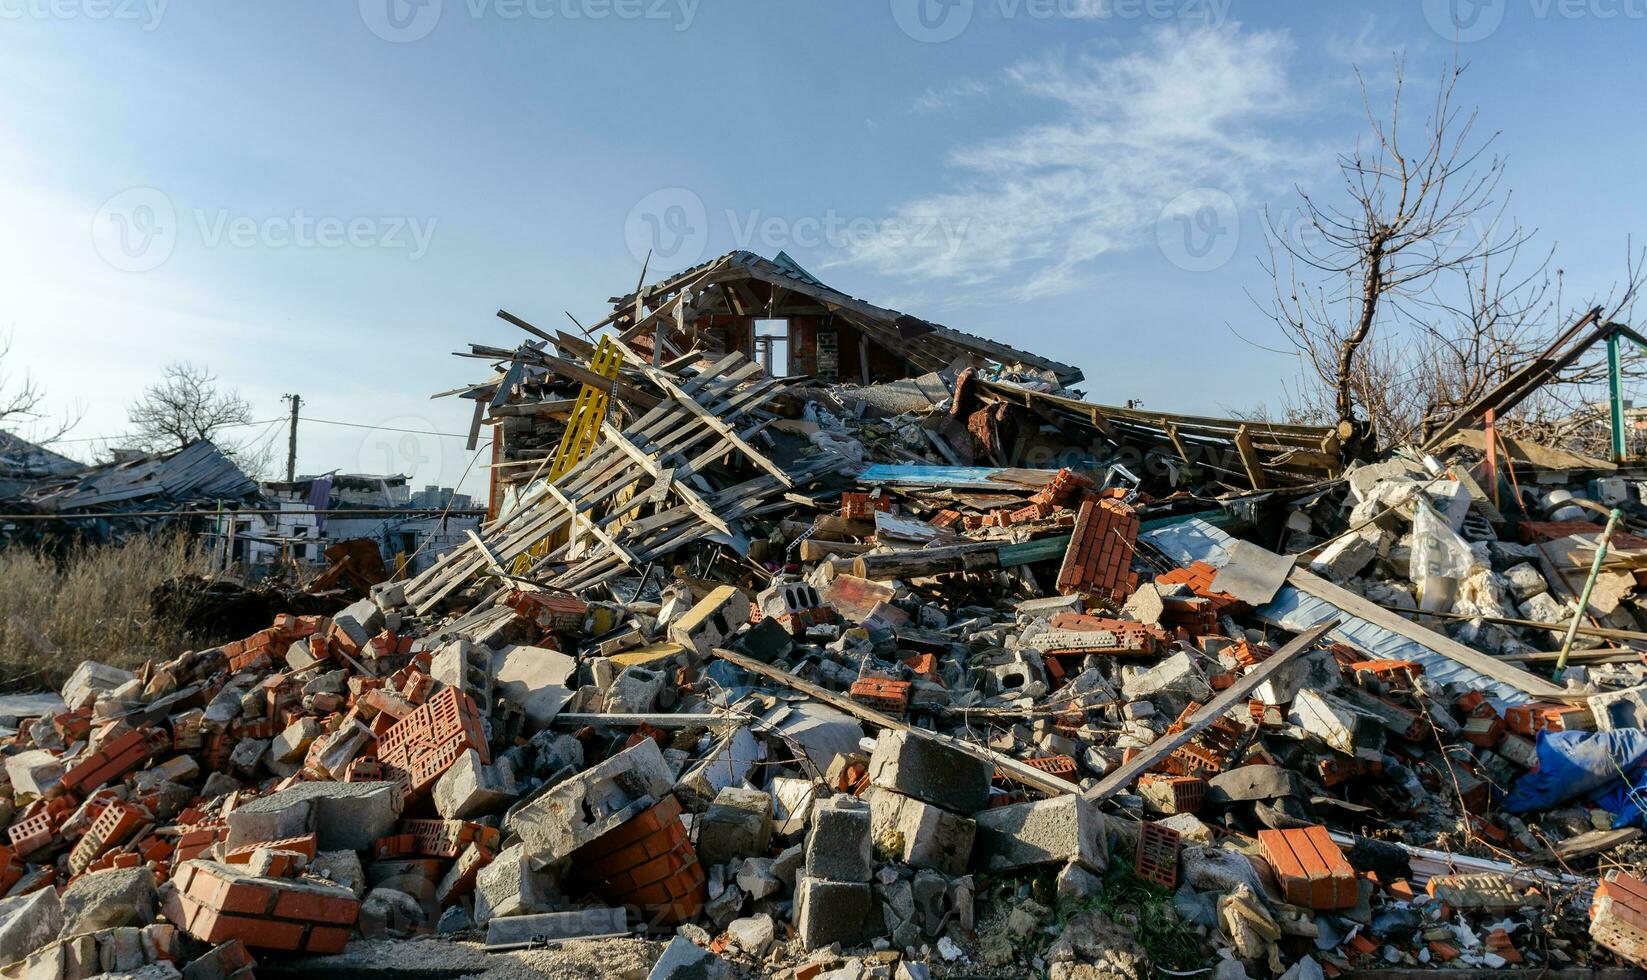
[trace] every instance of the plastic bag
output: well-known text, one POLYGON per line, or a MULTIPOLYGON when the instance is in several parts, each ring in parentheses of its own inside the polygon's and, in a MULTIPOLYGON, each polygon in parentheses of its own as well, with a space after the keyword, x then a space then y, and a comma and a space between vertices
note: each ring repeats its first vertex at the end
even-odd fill
MULTIPOLYGON (((1539 732, 1536 744, 1537 767, 1516 780, 1502 806, 1506 811, 1520 813, 1546 810, 1577 799, 1591 799, 1604 792, 1625 788, 1643 775, 1642 768, 1647 762, 1647 733, 1639 729, 1620 729, 1606 732, 1539 732)), ((1609 812, 1619 812, 1608 806, 1609 812)))
POLYGON ((1409 579, 1416 585, 1420 609, 1428 611, 1445 611, 1450 609, 1459 582, 1469 575, 1474 559, 1471 548, 1423 498, 1414 499, 1415 508, 1411 551, 1409 563, 1409 579))

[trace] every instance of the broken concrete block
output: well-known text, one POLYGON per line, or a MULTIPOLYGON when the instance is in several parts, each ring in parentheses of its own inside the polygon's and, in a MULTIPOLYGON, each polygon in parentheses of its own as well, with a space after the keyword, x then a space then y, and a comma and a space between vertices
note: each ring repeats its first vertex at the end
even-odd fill
POLYGON ((1290 662, 1284 665, 1255 689, 1253 698, 1267 705, 1281 706, 1290 704, 1302 690, 1308 689, 1318 692, 1333 692, 1342 685, 1341 667, 1329 649, 1320 649, 1299 654, 1290 662))
POLYGON ((9 964, 24 960, 33 952, 57 938, 63 923, 62 908, 55 888, 43 887, 27 895, 12 898, 0 899, 0 963, 9 964))
POLYGON ((363 899, 367 891, 366 876, 358 855, 353 851, 320 851, 309 864, 306 873, 324 878, 349 889, 357 899, 363 899))
POLYGON ((863 795, 871 810, 871 836, 876 855, 914 867, 931 869, 950 875, 964 875, 974 844, 976 825, 973 820, 888 789, 872 786, 863 795))
POLYGON ((867 804, 853 796, 841 794, 814 802, 806 843, 806 872, 809 877, 824 878, 836 881, 869 882, 874 869, 871 840, 871 813, 867 804))
POLYGON ((571 690, 567 685, 576 670, 576 661, 567 654, 541 647, 512 644, 493 654, 491 661, 495 693, 519 706, 526 715, 528 731, 533 732, 547 728, 571 697, 571 690))
POLYGON ((288 726, 270 742, 269 755, 273 761, 281 763, 296 763, 301 762, 314 740, 323 733, 321 722, 316 718, 306 716, 299 719, 288 726))
POLYGON ((1075 862, 1092 871, 1104 871, 1108 865, 1107 824, 1096 804, 1079 795, 1069 795, 994 808, 977 813, 977 847, 984 868, 995 871, 1013 871, 1075 862))
POLYGON ((45 749, 37 749, 19 753, 5 758, 5 772, 16 796, 28 798, 44 796, 59 785, 64 773, 64 767, 58 755, 45 749))
POLYGON ((457 688, 470 696, 483 713, 488 712, 493 701, 492 650, 463 638, 459 638, 441 646, 432 656, 429 673, 439 685, 457 688))
POLYGON ((727 786, 719 792, 710 806, 698 820, 697 850, 700 861, 707 867, 726 863, 735 859, 764 855, 769 847, 773 831, 773 799, 766 791, 727 786))
POLYGON ((808 951, 839 942, 846 947, 858 945, 864 938, 874 904, 872 889, 869 883, 834 881, 804 875, 797 882, 794 905, 795 923, 804 947, 808 951))
POLYGON ((308 782, 237 806, 229 815, 228 847, 277 840, 316 831, 320 850, 367 850, 377 838, 392 834, 404 803, 398 784, 390 782, 308 782))
POLYGON ((878 738, 869 763, 869 777, 872 785, 904 794, 955 813, 971 814, 983 808, 987 802, 993 771, 991 764, 930 738, 899 731, 884 731, 878 738))
POLYGON ((617 676, 606 691, 603 703, 603 710, 608 713, 621 713, 642 714, 652 712, 656 708, 659 696, 665 688, 666 677, 662 670, 653 670, 640 666, 630 666, 617 676))
POLYGON ((1207 781, 1205 800, 1209 803, 1222 805, 1234 802, 1248 802, 1289 797, 1307 798, 1309 794, 1307 785, 1299 774, 1291 770, 1272 765, 1246 765, 1215 775, 1207 781))
POLYGON ((644 739, 632 747, 559 784, 518 809, 508 820, 507 828, 518 834, 532 856, 547 863, 564 857, 662 800, 672 789, 673 777, 655 741, 644 739))
POLYGON ((508 762, 484 763, 478 751, 469 748, 436 781, 433 794, 436 811, 445 819, 459 819, 501 810, 515 800, 519 794, 508 762))
POLYGON ((729 972, 729 965, 719 957, 682 936, 674 936, 647 976, 646 980, 719 980, 729 972))
POLYGON ((1371 525, 1336 539, 1319 552, 1310 562, 1310 570, 1335 582, 1343 583, 1355 578, 1377 557, 1386 535, 1384 531, 1375 525, 1371 525))
POLYGON ((493 916, 487 923, 486 946, 502 947, 585 938, 629 934, 628 912, 621 908, 587 907, 570 911, 506 917, 493 916))
POLYGON ((369 597, 358 601, 331 616, 333 625, 347 636, 356 649, 363 649, 369 644, 371 637, 382 629, 383 619, 383 612, 369 597))
POLYGON ((429 920, 431 912, 412 895, 394 888, 381 886, 372 889, 360 905, 357 928, 361 935, 368 938, 391 937, 402 938, 427 930, 432 924, 429 920))
POLYGON ((1131 673, 1124 678, 1122 694, 1129 700, 1152 699, 1166 694, 1176 695, 1185 702, 1192 700, 1204 702, 1212 697, 1212 691, 1205 674, 1194 662, 1187 652, 1180 652, 1162 660, 1150 669, 1131 673))
POLYGON ((1639 686, 1617 691, 1612 691, 1590 696, 1587 700, 1587 704, 1594 718, 1598 731, 1610 731, 1627 728, 1638 728, 1647 727, 1647 686, 1639 686))
POLYGON ((669 640, 697 653, 700 658, 707 658, 714 647, 726 645, 731 636, 747 623, 750 609, 749 599, 744 593, 731 586, 719 586, 683 616, 669 625, 668 632, 669 640))
POLYGON ((495 918, 526 915, 545 910, 547 905, 547 896, 534 870, 535 865, 523 844, 516 844, 503 850, 487 865, 479 871, 476 879, 474 921, 479 925, 485 925, 495 918))
POLYGON ((1384 732, 1380 724, 1359 711, 1347 701, 1332 695, 1306 689, 1298 692, 1288 716, 1289 722, 1320 738, 1334 749, 1345 754, 1380 762, 1383 756, 1384 732))
POLYGON ((702 759, 683 774, 677 782, 674 792, 693 809, 708 806, 723 788, 742 784, 755 766, 766 759, 765 745, 745 726, 738 726, 727 731, 716 745, 707 752, 702 759))
POLYGON ((99 696, 113 691, 135 679, 137 675, 129 671, 85 659, 81 662, 61 688, 60 694, 66 707, 72 710, 92 705, 99 696))
POLYGON ((153 922, 158 899, 155 875, 148 867, 99 871, 82 875, 70 884, 60 897, 63 923, 60 935, 66 937, 124 926, 144 926, 153 922))
POLYGON ((762 913, 753 916, 737 919, 728 924, 727 931, 733 945, 748 955, 758 958, 762 957, 775 936, 775 923, 770 915, 762 913))

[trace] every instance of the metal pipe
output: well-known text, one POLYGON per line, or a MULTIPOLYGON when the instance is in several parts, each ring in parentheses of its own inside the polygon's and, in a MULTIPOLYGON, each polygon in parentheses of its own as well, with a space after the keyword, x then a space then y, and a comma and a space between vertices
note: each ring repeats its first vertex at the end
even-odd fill
POLYGON ((1558 678, 1565 667, 1582 618, 1588 606, 1589 600, 1603 564, 1609 541, 1623 515, 1617 507, 1610 511, 1608 521, 1601 535, 1588 577, 1569 625, 1553 675, 1558 678))

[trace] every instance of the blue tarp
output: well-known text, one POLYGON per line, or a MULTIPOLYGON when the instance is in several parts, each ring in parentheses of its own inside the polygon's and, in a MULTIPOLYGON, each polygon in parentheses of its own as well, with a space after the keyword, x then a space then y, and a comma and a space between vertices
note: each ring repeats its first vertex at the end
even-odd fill
POLYGON ((1635 728, 1602 732, 1539 732, 1536 745, 1537 767, 1516 780, 1502 807, 1508 812, 1541 812, 1573 801, 1590 800, 1616 816, 1614 827, 1645 826, 1640 793, 1647 781, 1647 733, 1635 728))

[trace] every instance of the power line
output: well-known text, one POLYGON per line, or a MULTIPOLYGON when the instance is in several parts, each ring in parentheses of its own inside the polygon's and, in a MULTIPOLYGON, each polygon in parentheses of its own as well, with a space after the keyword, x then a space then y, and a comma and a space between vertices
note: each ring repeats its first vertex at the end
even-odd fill
MULTIPOLYGON (((300 421, 304 423, 314 423, 370 430, 435 436, 439 437, 469 439, 468 433, 452 433, 429 430, 393 427, 304 416, 300 421)), ((121 436, 102 436, 53 440, 51 444, 74 443, 106 441, 118 441, 121 436)), ((266 420, 260 420, 241 423, 225 423, 221 428, 260 426, 289 420, 289 415, 266 420)))
POLYGON ((107 520, 164 517, 199 517, 206 518, 248 516, 258 516, 274 519, 285 517, 335 516, 484 516, 487 512, 483 509, 376 508, 341 508, 317 510, 184 510, 117 512, 86 514, 0 514, 0 521, 42 521, 107 520))

